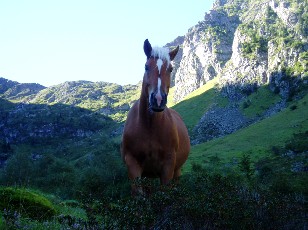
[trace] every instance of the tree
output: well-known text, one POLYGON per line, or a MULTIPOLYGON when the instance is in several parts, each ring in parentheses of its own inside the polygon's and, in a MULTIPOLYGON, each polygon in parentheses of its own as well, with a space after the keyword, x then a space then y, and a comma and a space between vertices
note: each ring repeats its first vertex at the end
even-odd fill
POLYGON ((244 153, 242 156, 241 161, 239 163, 239 167, 240 169, 244 174, 248 180, 250 180, 252 175, 254 174, 254 169, 253 169, 251 160, 250 155, 249 153, 244 153))

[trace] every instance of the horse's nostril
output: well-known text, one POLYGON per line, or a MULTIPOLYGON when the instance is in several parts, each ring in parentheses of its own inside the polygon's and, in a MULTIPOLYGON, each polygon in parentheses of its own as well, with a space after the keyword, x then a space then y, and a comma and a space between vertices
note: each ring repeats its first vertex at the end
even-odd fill
POLYGON ((166 101, 166 96, 165 94, 159 95, 158 94, 154 92, 155 93, 151 93, 149 104, 149 108, 153 111, 156 112, 160 112, 164 110, 165 109, 166 101))

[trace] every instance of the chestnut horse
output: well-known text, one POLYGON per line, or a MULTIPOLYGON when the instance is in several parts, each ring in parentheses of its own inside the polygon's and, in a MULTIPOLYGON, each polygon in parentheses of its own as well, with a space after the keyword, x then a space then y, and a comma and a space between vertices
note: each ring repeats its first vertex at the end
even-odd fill
MULTIPOLYGON (((166 185, 173 179, 177 179, 181 173, 181 167, 187 159, 190 149, 190 141, 186 127, 178 113, 171 109, 166 107, 168 94, 170 86, 170 76, 172 69, 171 62, 175 57, 178 51, 179 47, 169 52, 169 49, 165 48, 152 47, 147 38, 144 43, 144 51, 147 58, 145 68, 140 99, 133 105, 128 114, 122 137, 121 152, 122 157, 127 167, 129 178, 132 180, 142 177, 159 177, 162 185, 166 185)), ((132 184, 132 194, 143 193, 142 188, 132 184)))

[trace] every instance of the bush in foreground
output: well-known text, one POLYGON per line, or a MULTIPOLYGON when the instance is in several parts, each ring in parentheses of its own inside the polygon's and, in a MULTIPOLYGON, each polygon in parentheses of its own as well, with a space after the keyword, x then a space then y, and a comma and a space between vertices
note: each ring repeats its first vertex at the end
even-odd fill
POLYGON ((21 214, 32 219, 39 220, 44 220, 52 218, 56 214, 56 210, 52 203, 46 198, 42 196, 37 193, 24 189, 7 187, 5 188, 0 188, 0 210, 4 211, 7 216, 14 215, 12 216, 21 214))
MULTIPOLYGON (((193 173, 184 175, 179 184, 166 187, 161 187, 151 180, 145 179, 139 182, 151 188, 151 194, 132 198, 128 192, 125 197, 104 196, 100 199, 84 195, 82 200, 62 202, 66 206, 74 205, 71 209, 58 208, 59 212, 49 222, 42 216, 37 216, 32 221, 28 219, 21 219, 24 221, 10 221, 4 215, 4 223, 10 227, 36 226, 35 229, 43 229, 49 227, 53 229, 240 229, 303 229, 307 224, 307 207, 305 195, 291 193, 282 193, 269 189, 263 189, 259 186, 253 185, 246 185, 239 176, 210 175, 200 168, 193 173)), ((22 216, 28 216, 35 211, 27 207, 21 209, 12 202, 8 202, 11 211, 12 220, 18 220, 19 211, 15 214, 14 210, 23 211, 22 216)), ((6 191, 13 191, 9 187, 6 191)), ((12 194, 6 197, 13 197, 12 194)))

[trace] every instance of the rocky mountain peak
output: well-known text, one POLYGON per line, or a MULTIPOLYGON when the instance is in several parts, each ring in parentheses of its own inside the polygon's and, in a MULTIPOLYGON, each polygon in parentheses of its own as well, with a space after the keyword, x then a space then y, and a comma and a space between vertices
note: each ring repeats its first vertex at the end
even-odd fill
POLYGON ((231 16, 222 11, 212 10, 209 14, 205 14, 204 20, 200 22, 188 30, 188 32, 185 36, 183 46, 183 57, 181 60, 179 68, 175 76, 175 82, 176 88, 175 101, 179 101, 186 95, 195 90, 216 76, 220 73, 228 60, 230 59, 232 52, 233 35, 240 22, 238 16, 235 15, 231 16))
POLYGON ((277 76, 274 72, 290 68, 297 69, 301 71, 300 77, 302 78, 307 75, 307 61, 301 62, 302 57, 306 57, 308 48, 307 39, 308 34, 307 1, 284 0, 280 1, 276 0, 272 0, 268 1, 264 0, 257 1, 216 0, 211 11, 205 14, 204 19, 196 25, 190 28, 184 38, 183 47, 183 55, 175 76, 175 80, 176 90, 174 100, 179 101, 187 95, 215 77, 219 77, 219 83, 221 88, 228 87, 227 92, 232 93, 231 87, 255 85, 274 84, 278 87, 277 76))

